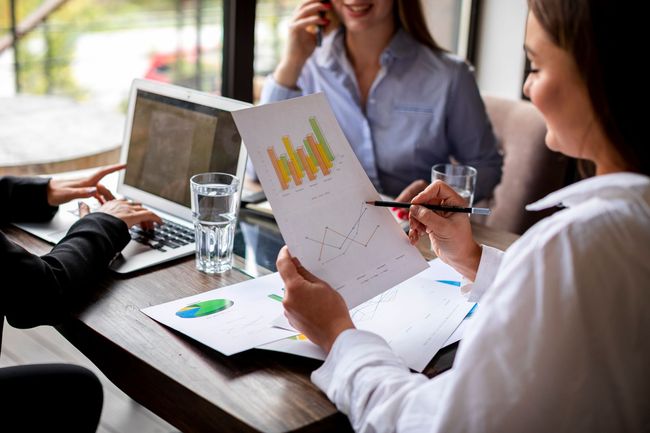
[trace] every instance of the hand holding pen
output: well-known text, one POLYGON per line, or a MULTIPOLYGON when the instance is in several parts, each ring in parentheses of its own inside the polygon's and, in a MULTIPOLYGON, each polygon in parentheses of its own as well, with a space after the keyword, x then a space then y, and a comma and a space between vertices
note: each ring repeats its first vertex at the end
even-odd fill
POLYGON ((446 263, 450 265, 463 274, 467 278, 474 280, 482 252, 481 247, 474 241, 470 221, 466 214, 467 210, 466 201, 444 182, 436 180, 423 191, 414 197, 409 206, 409 239, 412 244, 417 243, 422 236, 428 236, 434 253, 446 263), (446 210, 441 211, 428 209, 424 205, 439 207, 446 210), (455 212, 448 209, 455 208, 455 212))

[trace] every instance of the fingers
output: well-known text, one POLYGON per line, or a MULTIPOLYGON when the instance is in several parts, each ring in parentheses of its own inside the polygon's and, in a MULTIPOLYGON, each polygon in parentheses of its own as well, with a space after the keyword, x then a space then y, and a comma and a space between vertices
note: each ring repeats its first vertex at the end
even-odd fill
POLYGON ((419 239, 419 235, 417 231, 411 228, 410 227, 408 234, 409 241, 411 245, 415 245, 418 241, 419 239))
POLYGON ((422 224, 413 218, 411 218, 409 224, 410 226, 408 235, 410 243, 414 245, 418 242, 420 237, 426 234, 426 227, 422 224))
POLYGON ((89 214, 90 213, 90 209, 88 205, 86 203, 79 201, 78 204, 79 217, 82 218, 89 214))
POLYGON ((98 210, 98 211, 110 214, 124 221, 128 227, 138 224, 143 224, 146 226, 150 223, 155 223, 162 224, 162 219, 152 211, 141 206, 141 204, 129 202, 125 200, 110 200, 103 204, 98 210))
POLYGON ((61 204, 76 199, 87 198, 94 197, 97 193, 97 187, 85 187, 77 188, 67 187, 65 188, 60 188, 52 193, 52 201, 56 201, 56 204, 61 204))
POLYGON ((402 202, 411 202, 412 199, 425 189, 428 185, 427 181, 421 180, 416 180, 409 185, 396 197, 395 201, 402 202))
POLYGON ((103 204, 108 201, 112 200, 116 199, 115 198, 111 191, 102 184, 100 183, 99 183, 96 185, 97 193, 95 196, 100 203, 103 204))
POLYGON ((306 2, 299 7, 294 15, 292 26, 295 29, 306 29, 312 26, 321 25, 325 26, 329 24, 330 20, 319 14, 319 12, 330 10, 332 5, 315 0, 315 1, 306 2))
POLYGON ((444 202, 445 205, 456 206, 464 206, 467 204, 465 199, 464 199, 459 195, 448 185, 440 180, 436 180, 413 198, 411 202, 415 204, 440 204, 444 202))
POLYGON ((436 225, 442 225, 448 223, 448 218, 442 216, 437 213, 422 206, 415 205, 410 207, 410 217, 421 225, 415 227, 420 232, 425 231, 426 233, 430 233, 436 225))
POLYGON ((300 273, 299 275, 295 262, 289 252, 288 247, 285 245, 280 251, 277 258, 276 262, 276 266, 280 275, 285 283, 285 285, 289 285, 297 279, 301 279, 300 273))
POLYGON ((322 11, 326 11, 332 9, 331 3, 323 3, 319 0, 315 0, 306 2, 299 6, 294 16, 294 21, 310 16, 318 16, 318 12, 322 11))
POLYGON ((330 21, 326 18, 322 18, 317 15, 303 18, 299 20, 294 21, 292 25, 292 29, 298 29, 307 31, 311 31, 309 32, 314 34, 316 26, 320 25, 324 26, 328 25, 330 21))
POLYGON ((135 224, 140 224, 157 223, 161 225, 163 224, 162 219, 157 215, 148 209, 140 208, 140 210, 135 210, 131 212, 130 219, 136 220, 135 224))
POLYGON ((126 166, 126 164, 113 164, 115 165, 108 166, 99 170, 89 177, 85 181, 87 185, 96 185, 102 178, 111 173, 124 169, 126 166))

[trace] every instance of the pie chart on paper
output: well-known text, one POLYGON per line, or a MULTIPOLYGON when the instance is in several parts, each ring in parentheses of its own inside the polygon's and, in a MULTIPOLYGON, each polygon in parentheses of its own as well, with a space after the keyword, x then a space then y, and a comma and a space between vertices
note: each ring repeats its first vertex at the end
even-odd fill
POLYGON ((176 312, 176 315, 182 318, 196 318, 211 315, 227 309, 234 305, 233 301, 226 299, 215 299, 213 300, 208 300, 191 304, 182 308, 176 312))

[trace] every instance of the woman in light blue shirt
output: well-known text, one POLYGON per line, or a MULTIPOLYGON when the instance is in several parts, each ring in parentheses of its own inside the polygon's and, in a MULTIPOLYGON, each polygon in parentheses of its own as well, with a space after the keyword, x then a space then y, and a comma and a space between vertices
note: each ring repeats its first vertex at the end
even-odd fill
POLYGON ((500 180, 502 159, 497 149, 494 135, 470 67, 462 60, 440 49, 426 29, 419 1, 405 0, 348 1, 334 0, 331 5, 317 0, 306 0, 299 6, 292 21, 286 53, 272 76, 267 79, 263 89, 261 102, 266 103, 318 92, 325 93, 347 138, 369 177, 380 192, 396 197, 417 180, 400 199, 409 200, 427 185, 433 164, 453 160, 478 168, 476 199, 487 197, 500 180), (332 28, 320 47, 316 49, 316 37, 311 30, 317 25, 332 28), (333 10, 343 24, 338 28, 326 17, 320 17, 319 12, 333 10))

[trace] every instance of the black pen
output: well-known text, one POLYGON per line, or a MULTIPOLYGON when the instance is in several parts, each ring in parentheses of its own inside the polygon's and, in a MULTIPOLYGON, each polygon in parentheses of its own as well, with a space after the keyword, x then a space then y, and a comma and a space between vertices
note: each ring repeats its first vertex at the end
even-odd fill
POLYGON ((416 204, 400 202, 386 201, 366 201, 367 204, 384 207, 407 208, 415 205, 422 206, 430 210, 446 212, 456 212, 483 215, 489 215, 491 211, 487 208, 459 207, 428 204, 416 204))

